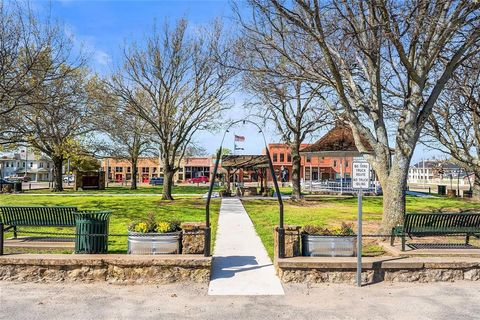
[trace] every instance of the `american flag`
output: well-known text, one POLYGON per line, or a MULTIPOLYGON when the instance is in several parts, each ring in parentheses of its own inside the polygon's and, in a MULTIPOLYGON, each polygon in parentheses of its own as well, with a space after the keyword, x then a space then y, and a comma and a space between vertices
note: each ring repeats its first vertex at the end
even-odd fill
POLYGON ((243 136, 241 136, 235 135, 235 140, 233 141, 239 142, 243 142, 245 141, 245 137, 243 136))

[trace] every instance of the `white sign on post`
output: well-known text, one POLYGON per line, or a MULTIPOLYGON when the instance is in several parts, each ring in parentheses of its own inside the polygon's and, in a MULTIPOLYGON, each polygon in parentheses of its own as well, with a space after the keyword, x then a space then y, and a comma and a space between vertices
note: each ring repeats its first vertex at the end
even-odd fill
POLYGON ((362 283, 361 275, 362 269, 362 207, 363 189, 368 189, 370 185, 370 164, 362 159, 355 158, 352 164, 353 165, 352 176, 352 187, 355 189, 359 189, 358 194, 358 217, 357 224, 358 228, 357 233, 357 286, 361 287, 362 283))
POLYGON ((367 189, 369 188, 370 178, 370 165, 368 162, 364 161, 354 161, 353 163, 352 182, 352 187, 355 189, 367 189))

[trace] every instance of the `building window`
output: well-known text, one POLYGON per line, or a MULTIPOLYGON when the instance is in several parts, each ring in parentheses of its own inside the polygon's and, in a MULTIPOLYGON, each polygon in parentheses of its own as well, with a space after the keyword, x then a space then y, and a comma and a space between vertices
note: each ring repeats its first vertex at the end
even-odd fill
POLYGON ((348 167, 349 164, 348 161, 349 160, 345 161, 345 167, 348 167))
POLYGON ((123 171, 123 167, 115 167, 115 172, 118 173, 122 173, 123 171))
POLYGON ((336 167, 337 165, 337 160, 334 160, 333 163, 333 167, 336 167))
POLYGON ((142 173, 149 173, 149 167, 142 167, 142 173))
POLYGON ((42 162, 39 163, 39 168, 43 168, 44 167, 44 163, 42 162))
POLYGON ((33 166, 33 162, 30 162, 30 168, 34 167, 33 166))
POLYGON ((306 157, 306 162, 309 163, 311 162, 311 157, 312 156, 308 155, 306 157))
POLYGON ((127 167, 127 173, 130 173, 131 171, 131 167, 127 167))
POLYGON ((290 162, 288 163, 292 162, 292 157, 290 153, 288 154, 287 155, 287 162, 290 162))
POLYGON ((280 162, 284 162, 285 160, 285 155, 286 154, 282 153, 280 155, 280 162))
POLYGON ((278 161, 278 157, 277 153, 273 153, 273 162, 277 162, 278 161))
POLYGON ((51 163, 47 162, 47 168, 50 168, 50 164, 51 163))

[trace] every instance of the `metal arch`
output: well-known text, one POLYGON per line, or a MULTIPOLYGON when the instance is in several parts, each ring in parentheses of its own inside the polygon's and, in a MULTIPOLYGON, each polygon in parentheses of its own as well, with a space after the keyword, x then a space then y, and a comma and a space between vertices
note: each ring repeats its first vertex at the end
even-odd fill
POLYGON ((285 241, 284 218, 284 210, 283 201, 280 192, 274 169, 270 154, 264 133, 261 127, 256 123, 250 120, 238 120, 229 124, 224 133, 217 154, 212 178, 210 181, 206 204, 206 225, 205 232, 204 255, 207 257, 211 255, 210 249, 211 247, 211 238, 210 215, 210 202, 221 156, 224 140, 227 133, 231 127, 239 123, 243 124, 248 123, 252 124, 257 127, 262 135, 269 164, 269 166, 275 189, 277 196, 277 200, 279 204, 279 215, 278 238, 278 258, 284 258, 285 254, 285 241))

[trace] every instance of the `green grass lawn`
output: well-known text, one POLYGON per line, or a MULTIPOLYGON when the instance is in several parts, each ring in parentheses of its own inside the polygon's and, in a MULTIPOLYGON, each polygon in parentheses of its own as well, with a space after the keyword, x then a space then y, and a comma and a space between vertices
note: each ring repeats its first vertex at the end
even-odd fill
MULTIPOLYGON (((355 222, 357 217, 357 198, 353 197, 331 197, 325 196, 319 201, 307 201, 302 204, 296 204, 289 201, 285 201, 284 212, 284 223, 287 225, 298 225, 303 226, 308 224, 319 225, 326 227, 339 226, 343 221, 348 222, 355 222)), ((244 199, 243 203, 254 224, 258 234, 262 240, 270 256, 273 257, 273 228, 278 225, 278 203, 273 200, 248 200, 244 199)), ((435 210, 454 210, 463 209, 480 208, 480 203, 460 199, 407 197, 407 211, 412 212, 427 212, 435 210)), ((363 207, 364 233, 376 233, 382 217, 382 197, 364 197, 363 202, 363 207)), ((380 248, 375 245, 369 245, 365 250, 374 254, 379 252, 380 248)))
MULTIPOLYGON (((139 186, 137 190, 132 190, 127 186, 113 186, 107 188, 104 190, 93 190, 73 191, 73 189, 67 189, 59 193, 69 194, 73 193, 84 194, 157 194, 162 195, 162 186, 139 186)), ((200 184, 199 186, 195 185, 177 185, 173 187, 172 192, 174 194, 182 194, 186 195, 205 194, 208 190, 208 185, 204 185, 200 184)), ((25 190, 24 193, 29 194, 49 194, 53 192, 48 189, 35 189, 33 190, 25 190)), ((215 187, 214 191, 220 190, 220 187, 215 187)))
MULTIPOLYGON (((110 222, 110 228, 109 232, 113 234, 126 234, 128 225, 133 221, 145 218, 149 212, 153 212, 157 215, 159 220, 178 220, 184 222, 201 222, 205 221, 205 199, 197 197, 189 197, 179 198, 173 201, 162 201, 158 197, 144 196, 117 196, 107 197, 85 196, 48 196, 18 195, 0 195, 0 205, 37 205, 54 206, 58 205, 69 206, 75 206, 81 210, 107 210, 112 211, 110 222)), ((114 253, 124 253, 127 249, 127 237, 109 237, 109 252, 114 253)), ((219 199, 212 199, 211 208, 212 238, 212 245, 214 242, 220 204, 219 199)), ((61 232, 66 232, 75 233, 74 228, 41 228, 21 227, 20 229, 36 231, 61 232)), ((12 233, 7 233, 5 237, 11 237, 12 233)), ((26 236, 30 234, 23 234, 26 236)))

